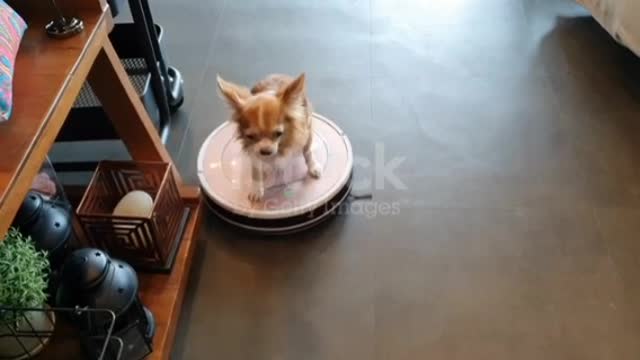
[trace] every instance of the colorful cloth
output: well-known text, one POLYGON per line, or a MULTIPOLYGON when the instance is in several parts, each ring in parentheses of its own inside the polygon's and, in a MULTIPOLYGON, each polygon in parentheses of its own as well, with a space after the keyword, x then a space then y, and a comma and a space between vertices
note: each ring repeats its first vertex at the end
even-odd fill
POLYGON ((11 115, 12 109, 12 97, 13 93, 12 88, 12 81, 14 70, 15 60, 22 37, 27 26, 24 20, 6 3, 2 0, 0 0, 0 122, 8 120, 11 115))

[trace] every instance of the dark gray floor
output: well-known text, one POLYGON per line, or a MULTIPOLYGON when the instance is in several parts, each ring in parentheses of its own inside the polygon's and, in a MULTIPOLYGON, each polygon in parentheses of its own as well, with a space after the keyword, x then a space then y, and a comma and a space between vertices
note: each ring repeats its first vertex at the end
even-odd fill
MULTIPOLYGON (((396 157, 405 159, 397 172, 407 191, 394 186, 372 187, 374 201, 365 214, 362 206, 322 227, 283 241, 262 241, 236 232, 209 216, 204 223, 174 354, 174 359, 332 359, 536 359, 640 359, 640 193, 640 60, 617 45, 582 8, 567 0, 444 0, 440 1, 344 0, 305 1, 265 0, 246 1, 158 0, 152 2, 157 20, 166 27, 166 51, 186 78, 187 102, 179 115, 169 146, 186 180, 195 182, 196 153, 205 136, 225 119, 227 111, 215 93, 215 74, 246 84, 270 72, 307 73, 310 96, 318 111, 336 120, 351 136, 357 156, 374 160, 377 146, 382 144, 387 162, 396 157), (382 215, 381 207, 398 202, 400 215, 382 215)), ((375 181, 374 168, 357 168, 359 183, 375 181)))

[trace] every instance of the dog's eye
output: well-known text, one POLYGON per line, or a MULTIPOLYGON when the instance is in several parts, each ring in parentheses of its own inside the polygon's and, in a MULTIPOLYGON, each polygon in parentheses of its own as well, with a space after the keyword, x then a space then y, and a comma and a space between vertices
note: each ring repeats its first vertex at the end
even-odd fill
POLYGON ((283 131, 281 130, 277 130, 273 132, 273 136, 274 138, 278 138, 282 136, 283 135, 283 131))
POLYGON ((254 134, 245 134, 245 137, 249 140, 253 141, 257 139, 257 136, 254 134))

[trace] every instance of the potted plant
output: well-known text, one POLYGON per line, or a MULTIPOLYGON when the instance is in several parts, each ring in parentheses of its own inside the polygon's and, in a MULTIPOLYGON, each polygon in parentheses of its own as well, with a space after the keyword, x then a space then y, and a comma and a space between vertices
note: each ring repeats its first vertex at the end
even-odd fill
POLYGON ((49 336, 32 336, 36 334, 49 334, 53 331, 55 320, 53 313, 48 311, 20 310, 27 308, 46 309, 47 294, 46 293, 49 264, 46 252, 37 250, 29 236, 25 237, 18 230, 11 228, 0 245, 0 306, 5 310, 0 310, 0 358, 16 360, 23 359, 39 353, 48 341, 49 336))

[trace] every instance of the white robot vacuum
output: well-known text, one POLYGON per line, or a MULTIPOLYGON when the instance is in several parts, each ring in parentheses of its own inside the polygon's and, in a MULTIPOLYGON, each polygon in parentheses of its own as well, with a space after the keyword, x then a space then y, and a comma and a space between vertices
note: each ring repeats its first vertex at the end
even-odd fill
POLYGON ((353 163, 352 147, 348 138, 336 124, 321 115, 313 114, 313 151, 317 160, 323 167, 323 174, 318 180, 307 175, 307 169, 302 155, 290 159, 282 169, 270 171, 265 174, 265 196, 261 202, 250 202, 248 196, 251 183, 251 164, 236 135, 236 125, 231 121, 226 122, 213 131, 207 138, 200 149, 197 166, 199 181, 210 209, 223 220, 238 227, 263 234, 284 234, 300 231, 316 225, 339 212, 339 207, 350 195, 353 163))

